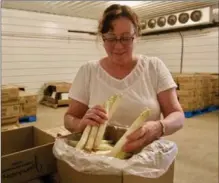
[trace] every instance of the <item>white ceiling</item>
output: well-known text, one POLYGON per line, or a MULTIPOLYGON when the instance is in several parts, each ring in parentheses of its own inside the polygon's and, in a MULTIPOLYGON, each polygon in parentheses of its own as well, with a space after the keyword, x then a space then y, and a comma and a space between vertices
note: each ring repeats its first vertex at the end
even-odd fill
MULTIPOLYGON (((10 1, 4 0, 2 3, 2 8, 6 8, 24 10, 37 12, 48 13, 67 16, 80 17, 94 19, 99 19, 101 14, 107 6, 116 2, 116 1, 19 1, 10 1)), ((190 1, 186 0, 182 1, 178 1, 139 1, 138 0, 139 4, 132 7, 140 17, 142 19, 146 19, 162 15, 166 15, 169 14, 197 8, 215 5, 218 4, 218 0, 196 0, 190 1)), ((122 1, 117 1, 118 3, 122 1)))

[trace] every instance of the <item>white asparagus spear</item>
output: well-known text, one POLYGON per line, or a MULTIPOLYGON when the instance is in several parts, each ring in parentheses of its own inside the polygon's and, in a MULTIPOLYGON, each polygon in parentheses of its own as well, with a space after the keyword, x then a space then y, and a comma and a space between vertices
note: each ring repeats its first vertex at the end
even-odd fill
POLYGON ((128 135, 129 135, 136 130, 142 126, 147 118, 148 118, 150 114, 150 110, 148 109, 147 109, 143 111, 139 116, 132 124, 127 130, 124 134, 115 145, 111 152, 110 151, 109 156, 116 157, 121 159, 125 158, 126 153, 122 151, 122 148, 127 141, 127 139, 126 139, 128 135))
POLYGON ((79 141, 76 146, 76 149, 83 149, 87 141, 91 130, 91 126, 89 125, 87 126, 86 126, 85 130, 84 130, 82 135, 79 141))
POLYGON ((101 142, 102 139, 103 141, 104 133, 105 133, 108 121, 110 120, 113 114, 116 110, 121 99, 121 95, 115 95, 111 97, 110 97, 104 105, 106 111, 108 116, 108 120, 106 121, 105 122, 105 123, 100 125, 98 131, 94 144, 94 149, 97 149, 101 142))
POLYGON ((92 126, 91 128, 91 132, 90 133, 86 144, 84 149, 88 151, 92 151, 94 145, 95 139, 97 135, 99 127, 100 126, 92 126))

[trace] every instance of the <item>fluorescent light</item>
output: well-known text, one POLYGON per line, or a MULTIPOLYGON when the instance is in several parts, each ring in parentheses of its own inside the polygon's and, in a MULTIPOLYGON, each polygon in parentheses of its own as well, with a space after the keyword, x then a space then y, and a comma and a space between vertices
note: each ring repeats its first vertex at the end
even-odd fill
POLYGON ((143 1, 112 1, 110 2, 117 3, 122 5, 133 6, 131 7, 139 5, 145 2, 143 1))

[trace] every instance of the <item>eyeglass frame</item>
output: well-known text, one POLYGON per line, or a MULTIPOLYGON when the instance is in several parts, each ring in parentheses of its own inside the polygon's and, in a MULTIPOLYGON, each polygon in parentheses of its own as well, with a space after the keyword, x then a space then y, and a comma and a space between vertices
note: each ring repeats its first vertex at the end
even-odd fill
POLYGON ((123 36, 119 38, 119 39, 115 37, 113 38, 108 38, 104 37, 104 34, 102 38, 104 42, 111 39, 114 41, 117 41, 113 43, 112 46, 115 46, 117 43, 119 41, 121 45, 125 46, 129 46, 132 42, 133 43, 135 32, 130 36, 132 37, 126 37, 126 40, 127 38, 131 39, 131 43, 130 44, 126 44, 122 43, 122 41, 125 37, 123 37, 123 36))

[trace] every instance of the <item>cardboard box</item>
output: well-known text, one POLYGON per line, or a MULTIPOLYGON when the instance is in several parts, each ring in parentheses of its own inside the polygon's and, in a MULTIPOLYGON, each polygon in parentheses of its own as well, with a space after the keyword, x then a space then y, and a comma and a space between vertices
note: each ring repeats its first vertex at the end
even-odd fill
POLYGON ((190 83, 194 84, 196 81, 196 80, 193 74, 181 74, 177 76, 177 79, 178 83, 186 83, 184 84, 189 83, 190 83))
POLYGON ((1 101, 4 102, 13 101, 17 101, 19 96, 19 89, 17 87, 8 85, 2 85, 1 92, 1 101))
POLYGON ((45 86, 46 86, 45 93, 43 94, 48 95, 49 95, 53 92, 62 93, 68 93, 70 89, 71 85, 71 83, 63 82, 48 82, 50 83, 46 83, 45 86))
POLYGON ((180 97, 194 97, 196 94, 195 90, 177 90, 177 95, 180 97))
MULTIPOLYGON (((102 182, 109 183, 135 183, 133 182, 142 183, 162 183, 166 182, 169 183, 173 183, 174 175, 174 165, 174 161, 166 173, 160 177, 155 179, 138 177, 139 176, 127 175, 122 171, 117 175, 97 175, 81 172, 79 172, 72 168, 69 164, 64 161, 60 160, 57 160, 57 167, 60 178, 60 183, 88 183, 86 182, 93 183, 104 183, 102 182)), ((106 130, 105 137, 105 139, 112 140, 113 142, 114 143, 119 140, 124 133, 125 133, 126 129, 118 126, 113 126, 109 125, 106 130)), ((66 137, 66 138, 78 140, 78 136, 73 134, 66 137)))
POLYGON ((178 86, 178 90, 195 90, 196 88, 196 84, 192 83, 179 83, 178 86))
POLYGON ((37 95, 32 93, 21 91, 19 93, 20 112, 20 116, 19 114, 20 117, 29 116, 36 116, 37 110, 37 95))
POLYGON ((3 118, 1 120, 1 125, 11 124, 14 123, 18 123, 18 116, 13 117, 3 118))
POLYGON ((182 103, 181 105, 182 109, 186 112, 187 111, 192 111, 198 108, 197 105, 198 107, 197 103, 182 103))
POLYGON ((141 177, 130 175, 123 175, 123 183, 173 183, 174 181, 174 162, 169 168, 169 169, 165 174, 160 177, 156 179, 146 179, 141 177))
POLYGON ((63 82, 50 82, 45 84, 44 95, 43 100, 42 98, 41 104, 43 104, 50 107, 57 108, 59 106, 64 106, 69 104, 70 103, 70 99, 67 97, 71 86, 71 83, 63 82), (62 97, 65 96, 64 98, 62 97))
POLYGON ((37 112, 37 106, 24 107, 23 105, 20 105, 20 111, 19 115, 20 117, 29 116, 36 116, 37 112))
POLYGON ((27 106, 36 106, 37 104, 37 96, 36 94, 22 91, 19 91, 19 103, 24 105, 27 106))
POLYGON ((1 111, 1 118, 6 118, 15 117, 19 116, 19 105, 3 105, 1 111))
POLYGON ((55 99, 49 96, 44 96, 42 102, 41 100, 41 104, 43 104, 50 107, 57 108, 59 106, 65 106, 69 105, 70 101, 71 101, 70 99, 66 100, 62 100, 57 98, 55 99))
POLYGON ((22 183, 52 173, 56 172, 56 161, 53 155, 52 150, 54 142, 54 138, 48 134, 33 126, 28 126, 30 127, 25 127, 7 131, 1 132, 2 141, 1 146, 2 144, 1 171, 1 176, 2 183, 16 183, 14 182, 22 183))
POLYGON ((155 179, 138 177, 138 176, 129 175, 123 174, 121 171, 121 175, 95 175, 79 172, 73 169, 70 165, 63 161, 59 160, 57 160, 57 166, 60 178, 60 183, 104 183, 102 182, 109 183, 157 183, 173 183, 174 177, 174 163, 170 166, 169 170, 163 175, 160 177, 155 179))
POLYGON ((216 106, 219 106, 219 96, 214 96, 216 95, 212 96, 212 104, 216 106))

